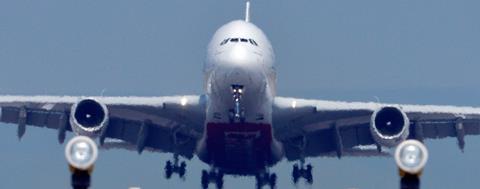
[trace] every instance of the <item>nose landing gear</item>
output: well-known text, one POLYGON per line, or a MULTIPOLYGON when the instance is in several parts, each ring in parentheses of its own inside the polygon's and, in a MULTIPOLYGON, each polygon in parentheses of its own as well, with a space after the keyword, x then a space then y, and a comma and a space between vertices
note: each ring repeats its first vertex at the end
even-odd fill
POLYGON ((203 170, 202 172, 201 181, 202 187, 203 189, 207 189, 209 184, 213 182, 214 183, 215 183, 218 189, 222 189, 223 187, 223 178, 224 174, 223 172, 218 170, 218 171, 213 170, 209 171, 203 170))
POLYGON ((238 122, 244 122, 245 120, 245 112, 241 105, 242 96, 244 92, 244 88, 243 85, 231 85, 231 89, 234 105, 233 109, 230 109, 229 112, 229 118, 231 123, 238 122))

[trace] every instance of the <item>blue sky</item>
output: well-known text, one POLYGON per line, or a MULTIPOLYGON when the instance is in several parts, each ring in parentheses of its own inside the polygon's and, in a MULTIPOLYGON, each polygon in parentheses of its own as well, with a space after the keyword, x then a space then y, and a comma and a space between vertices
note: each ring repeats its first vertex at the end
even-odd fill
MULTIPOLYGON (((480 106, 480 89, 478 85, 480 65, 480 26, 478 9, 480 2, 472 0, 413 0, 391 1, 369 0, 361 1, 349 0, 297 1, 252 1, 251 20, 269 36, 277 56, 278 93, 282 96, 336 100, 351 100, 372 101, 377 97, 383 102, 480 106)), ((229 21, 243 18, 244 0, 228 1, 208 0, 200 1, 174 1, 84 0, 80 1, 62 0, 1 0, 0 8, 0 94, 99 95, 105 88, 105 95, 132 95, 149 96, 202 93, 202 66, 210 37, 217 28, 229 21)), ((22 142, 17 142, 15 125, 0 124, 0 148, 5 150, 0 154, 0 188, 28 188, 37 187, 66 188, 70 182, 63 154, 63 146, 56 144, 56 131, 28 128, 22 142)), ((94 188, 126 188, 131 185, 145 188, 164 187, 177 187, 200 188, 200 171, 208 167, 197 160, 188 163, 187 181, 163 179, 163 164, 172 155, 145 153, 141 155, 126 151, 101 151, 94 177, 94 188)), ((398 188, 398 180, 392 158, 352 158, 338 159, 318 158, 309 161, 315 166, 315 188, 398 188)), ((480 166, 476 161, 480 156, 480 137, 468 137, 464 154, 457 149, 455 138, 426 142, 432 156, 422 180, 425 188, 468 188, 478 186, 480 182, 475 176, 480 173, 480 166)), ((280 176, 279 188, 291 188, 290 177, 291 163, 283 162, 272 169, 280 176)), ((227 177, 225 185, 230 188, 254 187, 254 179, 227 177)))

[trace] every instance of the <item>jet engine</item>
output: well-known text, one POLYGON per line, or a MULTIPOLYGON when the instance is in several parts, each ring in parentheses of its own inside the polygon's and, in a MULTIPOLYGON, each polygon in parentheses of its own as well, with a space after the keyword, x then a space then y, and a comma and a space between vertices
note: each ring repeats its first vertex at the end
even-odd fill
POLYGON ((101 103, 94 99, 89 98, 83 99, 74 104, 71 109, 70 113, 70 117, 69 121, 73 131, 78 135, 82 135, 91 137, 95 137, 99 136, 102 131, 106 129, 109 119, 109 114, 106 105, 101 103))
POLYGON ((386 106, 377 110, 372 114, 370 124, 370 132, 377 144, 388 147, 393 147, 403 141, 408 137, 409 133, 409 127, 410 123, 408 118, 404 112, 400 108, 393 106, 386 106))

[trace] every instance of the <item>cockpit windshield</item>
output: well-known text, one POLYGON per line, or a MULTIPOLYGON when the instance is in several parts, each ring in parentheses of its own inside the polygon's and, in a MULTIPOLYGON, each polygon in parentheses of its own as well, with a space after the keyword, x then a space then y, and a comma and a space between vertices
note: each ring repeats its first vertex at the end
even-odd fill
POLYGON ((258 45, 254 39, 238 38, 226 38, 228 39, 224 39, 220 44, 220 46, 222 46, 230 42, 231 43, 236 43, 240 42, 245 43, 250 43, 251 45, 258 46, 258 45))

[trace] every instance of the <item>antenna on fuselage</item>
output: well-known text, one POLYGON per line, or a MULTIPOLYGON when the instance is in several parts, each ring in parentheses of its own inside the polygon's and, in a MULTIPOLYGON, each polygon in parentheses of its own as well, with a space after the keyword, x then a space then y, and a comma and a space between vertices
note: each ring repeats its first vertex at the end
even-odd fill
POLYGON ((245 17, 245 21, 248 22, 250 22, 250 1, 247 0, 246 3, 245 17))

